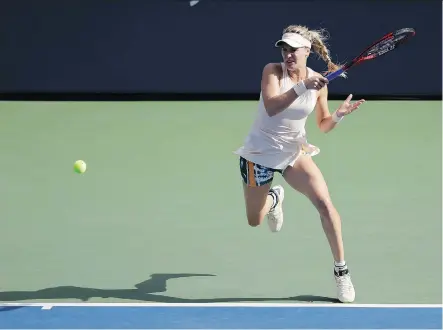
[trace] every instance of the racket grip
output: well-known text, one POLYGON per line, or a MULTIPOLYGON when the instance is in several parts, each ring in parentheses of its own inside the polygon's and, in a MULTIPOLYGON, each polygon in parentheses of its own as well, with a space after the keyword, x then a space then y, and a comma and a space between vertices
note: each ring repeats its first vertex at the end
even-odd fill
POLYGON ((336 78, 341 75, 344 71, 344 69, 342 68, 334 72, 330 73, 324 77, 330 81, 334 80, 336 78))

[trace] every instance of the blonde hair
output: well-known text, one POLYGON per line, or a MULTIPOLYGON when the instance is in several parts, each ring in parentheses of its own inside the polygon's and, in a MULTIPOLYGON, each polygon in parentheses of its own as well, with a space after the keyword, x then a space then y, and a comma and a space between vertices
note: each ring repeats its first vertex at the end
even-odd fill
MULTIPOLYGON (((283 34, 286 33, 295 33, 299 34, 310 41, 312 45, 314 51, 320 58, 326 62, 328 70, 324 73, 329 73, 338 70, 341 66, 333 62, 330 56, 330 52, 327 46, 326 41, 329 37, 328 32, 324 29, 314 30, 310 30, 306 26, 298 25, 290 25, 283 30, 283 34)), ((346 75, 341 75, 344 77, 346 75)))

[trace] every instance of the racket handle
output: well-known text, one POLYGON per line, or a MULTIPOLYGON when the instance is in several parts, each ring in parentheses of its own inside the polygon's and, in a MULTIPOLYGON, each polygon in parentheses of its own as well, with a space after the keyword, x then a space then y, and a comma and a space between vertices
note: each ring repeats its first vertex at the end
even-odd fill
POLYGON ((342 68, 334 72, 330 73, 324 77, 327 79, 330 81, 331 81, 341 75, 344 71, 344 69, 342 68))

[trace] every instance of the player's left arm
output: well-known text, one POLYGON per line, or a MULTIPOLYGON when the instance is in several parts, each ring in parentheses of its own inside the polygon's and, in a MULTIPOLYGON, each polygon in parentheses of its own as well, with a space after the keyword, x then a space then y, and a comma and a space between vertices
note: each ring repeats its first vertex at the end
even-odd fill
POLYGON ((334 129, 337 124, 347 115, 358 109, 361 104, 365 102, 364 99, 351 103, 352 95, 351 93, 348 97, 336 111, 331 114, 330 113, 328 105, 328 89, 325 85, 319 92, 316 107, 316 120, 318 126, 322 132, 327 133, 334 129))

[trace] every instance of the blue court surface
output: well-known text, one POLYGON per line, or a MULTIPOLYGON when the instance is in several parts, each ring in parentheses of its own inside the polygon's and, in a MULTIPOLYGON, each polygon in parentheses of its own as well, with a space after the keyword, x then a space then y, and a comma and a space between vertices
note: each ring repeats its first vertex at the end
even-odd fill
POLYGON ((442 305, 378 305, 338 304, 243 304, 238 303, 214 304, 139 304, 125 303, 112 304, 81 303, 63 304, 37 303, 39 304, 0 304, 0 329, 169 329, 442 329, 442 305))

